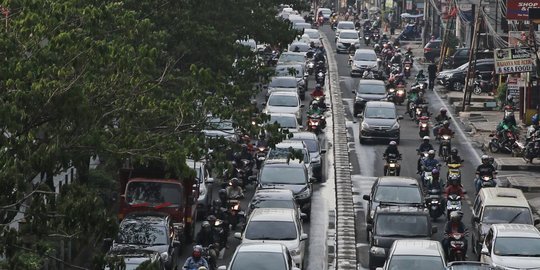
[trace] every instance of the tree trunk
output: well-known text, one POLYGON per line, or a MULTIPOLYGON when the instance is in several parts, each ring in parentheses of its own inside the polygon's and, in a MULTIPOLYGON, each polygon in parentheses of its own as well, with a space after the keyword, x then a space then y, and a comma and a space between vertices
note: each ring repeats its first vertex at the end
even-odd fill
POLYGON ((73 165, 76 169, 77 171, 77 175, 76 179, 81 183, 88 183, 89 177, 89 169, 90 155, 84 155, 79 158, 75 160, 73 160, 73 165))

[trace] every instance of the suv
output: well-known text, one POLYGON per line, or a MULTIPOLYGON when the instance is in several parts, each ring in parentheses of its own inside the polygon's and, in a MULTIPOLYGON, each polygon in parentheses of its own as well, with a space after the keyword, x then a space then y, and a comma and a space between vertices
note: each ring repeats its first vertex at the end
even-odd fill
POLYGON ((395 104, 391 102, 381 101, 371 101, 367 103, 363 113, 358 117, 361 119, 359 140, 361 144, 364 144, 366 139, 386 139, 395 141, 399 144, 400 138, 400 127, 399 120, 403 119, 403 117, 397 115, 395 104))
POLYGON ((390 203, 394 204, 413 205, 419 207, 424 207, 424 200, 421 189, 417 180, 413 178, 394 176, 386 176, 382 177, 378 177, 371 189, 371 194, 362 196, 364 200, 368 201, 366 222, 370 224, 374 216, 375 210, 379 204, 386 204, 390 203))
MULTIPOLYGON (((456 68, 468 62, 469 58, 470 48, 467 47, 463 48, 457 48, 453 55, 449 57, 446 61, 447 66, 452 69, 456 68)), ((484 59, 492 59, 493 57, 493 51, 486 50, 484 51, 478 51, 476 54, 476 58, 477 60, 484 59)))
POLYGON ((527 200, 520 189, 493 187, 491 188, 482 188, 477 195, 473 205, 471 225, 472 233, 472 244, 473 252, 480 257, 480 252, 485 235, 493 224, 507 223, 528 224, 538 224, 540 220, 534 220, 530 206, 527 200))
POLYGON ((497 269, 539 269, 540 263, 540 232, 533 225, 517 224, 495 224, 490 229, 487 234, 482 248, 480 261, 489 264, 497 269))
POLYGON ((401 239, 403 240, 396 240, 391 247, 388 258, 384 266, 383 270, 404 269, 427 270, 445 270, 446 263, 444 250, 440 242, 431 240, 401 239))
POLYGON ((310 153, 306 145, 303 141, 295 140, 285 140, 280 143, 276 144, 274 148, 269 150, 266 159, 266 163, 281 163, 296 162, 291 157, 291 149, 298 153, 302 155, 302 160, 297 159, 300 163, 304 164, 308 172, 308 176, 311 178, 313 174, 313 170, 311 162, 311 158, 310 153))
POLYGON ((356 76, 362 76, 364 71, 367 69, 372 69, 376 73, 378 66, 377 56, 373 49, 357 49, 354 54, 351 60, 351 69, 350 73, 351 77, 356 76))
POLYGON ((426 60, 431 62, 440 57, 441 48, 442 40, 438 39, 436 40, 432 40, 427 43, 424 48, 424 56, 426 60))
MULTIPOLYGON (((457 91, 463 91, 469 64, 466 63, 455 69, 442 71, 437 76, 437 80, 440 84, 445 85, 447 89, 457 91)), ((490 80, 492 77, 492 73, 495 69, 494 64, 494 59, 492 58, 490 59, 481 59, 476 61, 476 71, 479 71, 481 75, 484 80, 490 80)))
POLYGON ((291 190, 285 189, 276 189, 270 188, 268 189, 258 189, 253 196, 248 206, 248 211, 247 216, 250 216, 251 212, 255 209, 262 208, 277 208, 292 209, 296 211, 299 218, 303 219, 307 216, 301 212, 300 208, 296 202, 293 194, 291 190))
POLYGON ((369 254, 369 270, 383 265, 389 253, 389 250, 395 240, 402 239, 424 239, 429 240, 433 234, 437 232, 437 227, 432 225, 428 210, 424 208, 420 208, 407 206, 381 204, 376 210, 372 224, 367 224, 366 227, 368 231, 370 245, 369 254))
POLYGON ((365 79, 361 79, 358 85, 357 90, 352 90, 352 93, 356 95, 354 104, 353 109, 353 116, 356 116, 363 111, 368 101, 376 101, 385 100, 387 97, 386 85, 385 85, 384 81, 379 80, 365 79))
POLYGON ((240 244, 236 249, 229 263, 228 267, 223 265, 216 268, 219 270, 235 270, 256 269, 260 269, 263 267, 270 267, 270 269, 297 270, 301 270, 295 267, 289 251, 286 246, 282 244, 262 243, 255 243, 253 244, 240 244))

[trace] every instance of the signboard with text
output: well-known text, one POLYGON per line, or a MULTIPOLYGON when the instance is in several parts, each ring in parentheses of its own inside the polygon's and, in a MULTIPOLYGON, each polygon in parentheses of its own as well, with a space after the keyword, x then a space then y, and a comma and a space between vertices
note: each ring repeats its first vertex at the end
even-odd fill
POLYGON ((531 48, 515 48, 497 49, 494 51, 495 67, 495 72, 498 74, 521 73, 526 72, 531 72, 533 69, 533 61, 531 57, 531 48))
POLYGON ((507 12, 506 15, 507 20, 523 20, 527 21, 529 19, 528 16, 528 12, 529 8, 540 8, 540 0, 507 0, 506 3, 507 12))

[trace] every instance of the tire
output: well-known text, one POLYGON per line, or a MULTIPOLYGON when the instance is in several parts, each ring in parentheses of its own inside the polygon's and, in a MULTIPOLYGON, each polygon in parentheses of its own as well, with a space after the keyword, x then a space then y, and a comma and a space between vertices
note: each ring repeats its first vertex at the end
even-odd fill
POLYGON ((360 141, 359 139, 360 144, 366 144, 366 140, 360 137, 360 141))
POLYGON ((479 95, 482 93, 482 89, 479 87, 474 87, 473 92, 474 94, 479 95))
POLYGON ((491 153, 497 153, 501 150, 500 149, 497 144, 497 143, 494 142, 495 139, 491 141, 488 146, 491 153))
POLYGON ((462 83, 458 81, 455 81, 451 83, 451 88, 455 91, 464 91, 465 88, 464 87, 463 83, 462 83))

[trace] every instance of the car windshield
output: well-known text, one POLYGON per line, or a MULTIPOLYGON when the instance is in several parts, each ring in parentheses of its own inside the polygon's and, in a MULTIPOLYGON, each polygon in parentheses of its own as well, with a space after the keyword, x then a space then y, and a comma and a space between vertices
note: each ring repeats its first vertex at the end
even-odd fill
POLYGON ((483 223, 492 224, 507 223, 528 224, 532 224, 532 218, 530 212, 528 208, 521 207, 491 206, 487 206, 484 211, 482 221, 483 223))
POLYGON ((379 214, 375 223, 375 230, 377 235, 382 236, 393 236, 416 237, 428 236, 428 232, 431 230, 428 227, 429 222, 427 216, 419 215, 407 215, 385 214, 379 214))
POLYGON ((238 252, 233 261, 230 270, 244 270, 248 269, 267 270, 282 270, 287 269, 287 266, 284 257, 282 253, 270 252, 238 252))
POLYGON ((255 199, 250 205, 251 209, 260 208, 280 208, 291 209, 295 209, 295 205, 293 199, 292 201, 292 197, 290 200, 286 200, 266 199, 255 199))
POLYGON ((495 270, 491 266, 483 264, 473 263, 465 263, 463 264, 453 265, 447 270, 495 270))
POLYGON ((379 186, 374 197, 374 200, 379 202, 398 203, 422 203, 421 195, 419 190, 417 187, 395 186, 379 186))
POLYGON ((494 244, 493 251, 495 255, 502 256, 512 256, 535 257, 540 257, 540 238, 514 237, 497 237, 494 244))
POLYGON ((293 116, 287 117, 289 116, 280 116, 272 115, 270 121, 270 123, 278 123, 281 127, 286 128, 297 128, 297 121, 295 117, 293 116))
POLYGON ((361 83, 358 87, 358 93, 361 94, 370 94, 383 95, 386 93, 386 89, 384 85, 380 84, 372 84, 361 83))
POLYGON ((319 33, 316 31, 305 31, 304 33, 308 35, 310 38, 311 39, 319 39, 320 37, 319 33))
POLYGON ((294 222, 284 221, 250 221, 247 226, 244 237, 251 240, 293 240, 297 239, 297 228, 294 222))
POLYGON ((288 107, 294 107, 298 106, 298 100, 296 96, 276 95, 272 95, 269 97, 268 104, 269 106, 288 107))
MULTIPOLYGON (((297 87, 297 83, 296 79, 292 78, 273 78, 269 85, 269 87, 280 88, 295 88, 297 87)), ((282 70, 288 73, 284 74, 278 74, 281 75, 288 75, 290 76, 289 70, 284 68, 280 70, 282 70)), ((279 72, 279 69, 275 71, 279 72)), ((292 68, 294 72, 294 70, 296 69, 292 68)))
POLYGON ((318 142, 317 140, 305 139, 302 140, 298 139, 294 139, 292 140, 302 141, 306 144, 307 148, 310 153, 313 152, 319 152, 319 147, 318 142))
POLYGON ((305 61, 305 56, 300 54, 298 54, 283 53, 280 57, 278 62, 297 62, 304 63, 305 61))
POLYGON ((331 10, 327 9, 324 9, 320 10, 323 14, 324 15, 330 15, 331 14, 331 10))
POLYGON ((354 57, 354 60, 357 61, 376 61, 377 59, 376 54, 368 53, 356 53, 354 57))
POLYGON ((163 207, 177 207, 181 205, 183 194, 182 187, 180 184, 157 182, 131 182, 127 184, 126 193, 126 202, 132 206, 138 205, 140 204, 144 206, 152 206, 163 205, 163 207))
MULTIPOLYGON (((293 76, 297 78, 301 78, 303 77, 302 70, 298 67, 288 66, 282 67, 284 66, 278 66, 276 69, 276 75, 281 76, 293 76)), ((297 86, 297 81, 291 82, 293 80, 287 79, 285 83, 288 85, 284 86, 288 88, 293 88, 297 86)), ((276 87, 271 84, 270 83, 270 87, 276 87)))
POLYGON ((349 32, 341 32, 339 36, 342 39, 358 39, 358 35, 357 33, 349 32))
POLYGON ((147 245, 167 245, 167 234, 165 226, 158 226, 150 222, 132 221, 126 221, 121 224, 116 242, 120 244, 147 245))
POLYGON ((294 153, 301 151, 303 156, 306 154, 304 149, 297 149, 289 148, 277 147, 276 145, 276 148, 271 150, 268 154, 268 159, 286 159, 290 157, 294 154, 292 151, 296 152, 294 153))
POLYGON ((232 130, 233 128, 233 123, 229 120, 222 120, 218 118, 210 118, 208 122, 208 129, 221 130, 232 130))
POLYGON ((307 177, 304 168, 299 166, 293 167, 263 167, 262 172, 260 178, 261 184, 307 184, 307 177))
POLYGON ((439 257, 434 256, 408 255, 396 255, 391 257, 391 261, 390 261, 388 269, 391 270, 401 270, 405 269, 426 270, 443 270, 446 268, 443 264, 443 260, 439 257))
POLYGON ((365 112, 364 115, 365 118, 389 119, 396 119, 395 110, 391 108, 375 107, 368 107, 365 112))
POLYGON ((455 69, 459 70, 463 70, 468 69, 468 63, 466 63, 462 65, 455 69))
POLYGON ((339 24, 338 28, 342 30, 351 30, 355 29, 355 27, 353 23, 343 23, 339 24))
MULTIPOLYGON (((290 45, 289 50, 294 52, 297 47, 299 50, 299 52, 307 52, 310 48, 311 47, 307 44, 303 43, 294 43, 290 45)), ((299 26, 301 26, 300 24, 299 26)))

